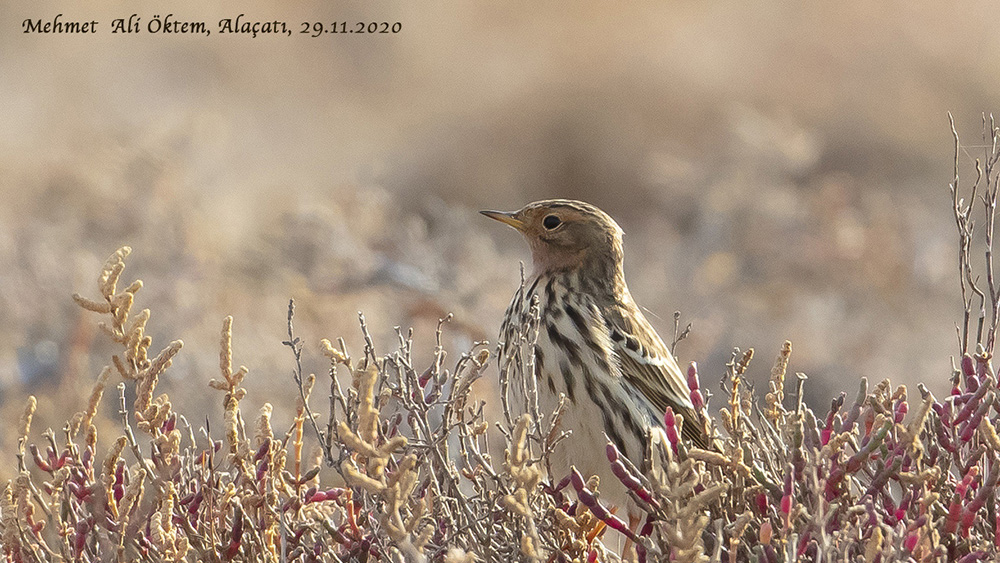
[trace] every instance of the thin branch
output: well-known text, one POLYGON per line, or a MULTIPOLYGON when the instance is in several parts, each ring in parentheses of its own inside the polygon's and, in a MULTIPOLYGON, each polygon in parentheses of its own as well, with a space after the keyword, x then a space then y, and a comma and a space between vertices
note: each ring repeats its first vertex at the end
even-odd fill
POLYGON ((294 299, 289 299, 287 318, 287 330, 288 340, 281 342, 292 351, 295 362, 295 367, 293 371, 293 378, 297 385, 300 396, 306 416, 318 439, 320 446, 323 450, 325 459, 328 466, 334 466, 337 461, 334 457, 331 444, 320 428, 309 406, 308 399, 306 395, 302 373, 302 351, 303 345, 300 339, 294 336, 293 326, 294 308, 294 299))

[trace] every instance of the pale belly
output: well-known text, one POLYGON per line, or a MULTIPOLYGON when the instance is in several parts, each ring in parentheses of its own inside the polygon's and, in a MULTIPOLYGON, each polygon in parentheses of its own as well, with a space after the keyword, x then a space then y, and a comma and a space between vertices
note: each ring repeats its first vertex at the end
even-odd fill
MULTIPOLYGON (((510 315, 524 321, 534 292, 540 300, 540 310, 547 312, 540 320, 533 361, 537 380, 537 400, 544 433, 548 430, 561 396, 568 400, 558 429, 572 433, 558 444, 550 457, 551 481, 558 484, 575 467, 586 478, 594 474, 600 477, 600 498, 604 504, 632 512, 626 488, 612 472, 605 448, 609 440, 637 467, 641 466, 647 429, 660 424, 654 408, 643 395, 623 382, 610 338, 599 309, 580 294, 533 284, 525 294, 512 301, 510 315)), ((522 347, 521 363, 514 372, 529 375, 530 361, 522 347)), ((506 325, 501 334, 507 345, 517 341, 513 327, 506 325)), ((522 382, 515 380, 510 383, 518 387, 522 382)))
MULTIPOLYGON (((550 458, 553 482, 558 484, 575 467, 586 479, 593 475, 600 477, 600 498, 608 507, 615 506, 625 512, 631 505, 625 486, 612 472, 606 446, 609 441, 618 445, 621 453, 630 459, 635 466, 641 466, 645 443, 635 437, 637 424, 642 434, 653 422, 644 398, 636 397, 622 384, 619 375, 607 376, 607 367, 600 364, 599 359, 583 351, 581 365, 575 365, 552 353, 537 359, 539 412, 544 416, 543 428, 548 428, 561 397, 566 397, 567 404, 561 418, 559 429, 572 432, 558 444, 550 458), (590 398, 593 393, 602 399, 601 405, 590 398), (587 385, 588 372, 592 383, 587 385)), ((552 341, 544 326, 539 332, 538 347, 542 350, 554 350, 552 341)), ((557 322, 562 335, 573 329, 557 322)))

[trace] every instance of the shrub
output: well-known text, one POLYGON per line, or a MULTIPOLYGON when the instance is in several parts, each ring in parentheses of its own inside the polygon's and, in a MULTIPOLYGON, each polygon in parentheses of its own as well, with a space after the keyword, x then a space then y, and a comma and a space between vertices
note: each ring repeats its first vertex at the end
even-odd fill
MULTIPOLYGON (((246 367, 233 368, 230 316, 221 325, 220 378, 209 382, 224 408, 222 431, 192 427, 156 385, 183 344, 176 340, 150 358, 149 310, 131 311, 142 281, 117 289, 130 248, 121 248, 105 263, 99 278, 100 300, 73 296, 82 307, 106 317, 99 326, 120 348, 99 376, 85 409, 70 417, 60 432, 43 431, 41 446, 29 439, 35 400, 29 400, 19 424, 18 477, 7 483, 0 499, 0 539, 5 559, 16 562, 53 561, 617 561, 623 555, 641 561, 985 561, 1000 557, 996 492, 1000 469, 1000 404, 992 360, 1000 314, 1000 288, 994 276, 992 249, 998 189, 999 129, 984 117, 985 156, 976 163, 977 179, 964 196, 958 180, 961 148, 956 132, 953 207, 958 234, 960 287, 965 307, 957 332, 960 352, 949 397, 937 398, 921 385, 912 409, 909 389, 861 379, 852 401, 843 393, 823 412, 804 404, 802 373, 786 398, 791 342, 778 353, 763 403, 742 379, 754 352, 735 350, 721 387, 727 403, 720 410, 721 452, 693 448, 678 439, 683 420, 669 411, 664 416, 664 432, 651 435, 646 459, 636 468, 609 443, 607 459, 645 516, 633 530, 601 502, 599 482, 570 468, 551 467, 547 456, 568 429, 560 428, 560 412, 541 413, 532 399, 535 381, 510 378, 512 363, 521 362, 529 375, 536 326, 523 326, 513 353, 499 361, 502 421, 489 420, 486 402, 472 391, 491 363, 487 343, 478 343, 449 364, 441 337, 447 318, 438 325, 435 352, 429 366, 414 366, 411 335, 400 332, 396 351, 379 355, 361 316, 365 347, 359 357, 325 339, 318 347, 331 363, 326 377, 302 374, 303 341, 293 333, 294 305, 289 303, 287 345, 294 354, 298 407, 290 428, 275 433, 269 403, 244 416, 246 367), (94 418, 111 377, 118 378, 119 436, 99 444, 94 418), (984 261, 975 267, 974 215, 982 213, 984 261), (307 433, 319 440, 319 456, 303 454, 307 433), (329 389, 326 402, 311 400, 318 384, 329 389), (127 405, 126 388, 134 388, 135 400, 127 405)), ((697 365, 691 364, 687 375, 693 401, 702 400, 697 365)))

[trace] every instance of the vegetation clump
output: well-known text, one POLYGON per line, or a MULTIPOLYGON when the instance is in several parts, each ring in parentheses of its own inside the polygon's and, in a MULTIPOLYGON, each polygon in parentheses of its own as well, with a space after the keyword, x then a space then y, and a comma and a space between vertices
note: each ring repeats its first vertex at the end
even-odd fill
MULTIPOLYGON (((379 354, 361 316, 365 346, 360 355, 351 354, 343 341, 321 340, 317 349, 330 361, 324 376, 302 373, 303 342, 293 331, 294 307, 289 305, 287 342, 294 358, 297 407, 289 428, 274 428, 270 403, 249 406, 244 380, 252 376, 245 367, 233 368, 231 316, 221 321, 220 377, 209 382, 222 407, 222 429, 192 425, 156 386, 184 344, 175 340, 151 357, 150 310, 132 311, 141 280, 118 289, 130 248, 122 247, 107 260, 98 278, 99 299, 73 296, 82 307, 105 317, 98 326, 118 347, 97 379, 87 404, 58 431, 46 430, 33 439, 31 425, 37 402, 30 398, 18 424, 17 477, 6 483, 0 496, 0 541, 6 562, 99 561, 442 561, 691 561, 992 561, 1000 557, 997 485, 1000 474, 1000 409, 993 355, 1000 318, 1000 284, 995 280, 992 249, 997 199, 1000 132, 991 118, 984 120, 986 153, 976 166, 976 182, 964 192, 959 185, 957 133, 952 205, 959 235, 959 282, 965 308, 957 330, 959 349, 948 397, 861 378, 851 399, 844 392, 823 410, 804 404, 802 374, 787 382, 793 347, 787 341, 776 356, 765 397, 758 399, 744 377, 755 352, 735 350, 723 380, 718 452, 694 448, 680 439, 683 418, 667 410, 662 431, 651 434, 644 462, 636 466, 609 444, 604 454, 644 517, 628 523, 601 500, 599 481, 572 468, 552 467, 548 456, 570 429, 560 427, 561 405, 554 413, 538 412, 530 376, 536 327, 526 326, 501 366, 522 362, 518 370, 500 369, 501 421, 490 420, 486 401, 473 392, 491 364, 490 347, 480 342, 450 362, 441 340, 447 317, 437 326, 435 351, 429 365, 414 365, 411 333, 399 332, 396 350, 379 354), (95 416, 110 384, 120 413, 116 434, 99 441, 95 416), (983 238, 976 237, 974 216, 982 213, 983 238), (510 372, 529 373, 528 381, 511 381, 510 372), (318 442, 317 455, 306 453, 309 440, 318 442)), ((686 373, 693 404, 705 402, 697 364, 686 373)))

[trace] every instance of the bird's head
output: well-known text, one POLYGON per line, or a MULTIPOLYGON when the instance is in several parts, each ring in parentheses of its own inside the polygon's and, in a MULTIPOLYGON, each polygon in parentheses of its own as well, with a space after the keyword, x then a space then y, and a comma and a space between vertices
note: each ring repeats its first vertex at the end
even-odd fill
POLYGON ((531 203, 516 212, 481 211, 482 214, 507 224, 522 233, 529 242, 536 274, 575 269, 580 267, 599 270, 602 275, 617 274, 621 268, 623 231, 611 217, 591 204, 572 200, 554 199, 531 203))

